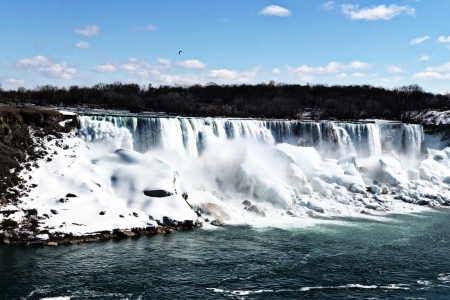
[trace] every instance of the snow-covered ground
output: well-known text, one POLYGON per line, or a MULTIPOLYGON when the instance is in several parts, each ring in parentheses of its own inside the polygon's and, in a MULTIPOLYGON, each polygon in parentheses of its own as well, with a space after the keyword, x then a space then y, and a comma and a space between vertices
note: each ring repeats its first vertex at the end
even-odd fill
POLYGON ((434 125, 445 125, 450 124, 450 110, 445 111, 427 110, 427 111, 420 113, 415 114, 413 117, 414 119, 419 121, 423 124, 434 125))
MULTIPOLYGON (((30 170, 24 169, 21 175, 27 182, 27 186, 34 186, 17 206, 10 205, 1 209, 19 212, 2 217, 20 222, 30 209, 36 209, 41 230, 82 235, 98 232, 158 226, 156 220, 162 220, 164 216, 179 221, 198 219, 195 210, 203 211, 203 221, 219 219, 229 224, 250 224, 256 226, 302 226, 323 221, 332 216, 349 216, 369 218, 380 218, 387 213, 408 213, 450 204, 450 148, 439 150, 429 149, 428 153, 421 156, 407 154, 401 155, 393 151, 375 151, 376 155, 360 158, 354 152, 338 158, 323 157, 313 147, 299 147, 284 143, 277 144, 271 139, 266 139, 264 143, 248 138, 225 139, 214 134, 212 128, 206 126, 201 133, 202 145, 201 155, 189 157, 170 148, 158 147, 143 154, 133 151, 133 139, 128 129, 115 127, 105 121, 95 121, 87 127, 94 126, 98 131, 94 137, 81 133, 66 134, 62 140, 52 139, 43 146, 51 154, 30 170)), ((46 233, 35 237, 47 239, 46 233)), ((168 141, 175 143, 172 136, 167 136, 168 141)))

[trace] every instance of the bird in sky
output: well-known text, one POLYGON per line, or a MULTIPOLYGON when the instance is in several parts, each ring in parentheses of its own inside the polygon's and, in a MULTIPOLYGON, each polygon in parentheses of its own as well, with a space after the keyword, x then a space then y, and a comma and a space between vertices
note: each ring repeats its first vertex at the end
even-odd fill
POLYGON ((181 49, 179 52, 178 50, 179 55, 183 52, 181 49))

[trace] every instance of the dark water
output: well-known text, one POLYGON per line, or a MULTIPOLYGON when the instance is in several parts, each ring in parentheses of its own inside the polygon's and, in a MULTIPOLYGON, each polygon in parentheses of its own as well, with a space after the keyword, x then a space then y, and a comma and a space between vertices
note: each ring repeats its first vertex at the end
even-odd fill
POLYGON ((229 226, 214 230, 198 230, 168 235, 69 246, 32 248, 13 246, 0 246, 0 299, 40 299, 50 297, 66 297, 72 299, 275 299, 441 299, 450 299, 450 214, 445 211, 408 215, 391 216, 382 221, 346 219, 338 219, 338 224, 334 223, 301 229, 254 229, 244 226, 229 226))

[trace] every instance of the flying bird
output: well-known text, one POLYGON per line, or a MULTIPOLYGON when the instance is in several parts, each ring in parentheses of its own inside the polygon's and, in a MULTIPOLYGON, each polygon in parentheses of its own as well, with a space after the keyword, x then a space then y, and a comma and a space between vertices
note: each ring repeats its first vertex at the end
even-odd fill
POLYGON ((179 55, 183 52, 181 49, 179 52, 178 50, 179 55))

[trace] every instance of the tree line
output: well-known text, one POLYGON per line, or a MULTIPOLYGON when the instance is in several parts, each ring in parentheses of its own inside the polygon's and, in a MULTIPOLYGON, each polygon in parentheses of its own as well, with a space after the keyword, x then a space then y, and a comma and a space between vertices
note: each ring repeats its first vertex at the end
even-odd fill
POLYGON ((315 119, 362 119, 373 118, 396 119, 407 119, 411 113, 428 109, 444 109, 450 107, 450 94, 444 95, 427 92, 416 84, 390 89, 368 85, 334 85, 330 86, 322 84, 307 85, 278 83, 272 82, 252 85, 248 84, 219 85, 214 83, 187 85, 161 85, 155 88, 151 83, 146 86, 116 82, 110 84, 100 83, 90 87, 73 85, 68 88, 59 88, 51 85, 39 86, 33 89, 27 89, 20 87, 15 90, 3 90, 0 84, 0 102, 15 104, 33 103, 37 105, 48 106, 80 107, 111 109, 124 109, 132 112, 153 111, 184 115, 271 118, 301 118, 304 113, 315 119))

